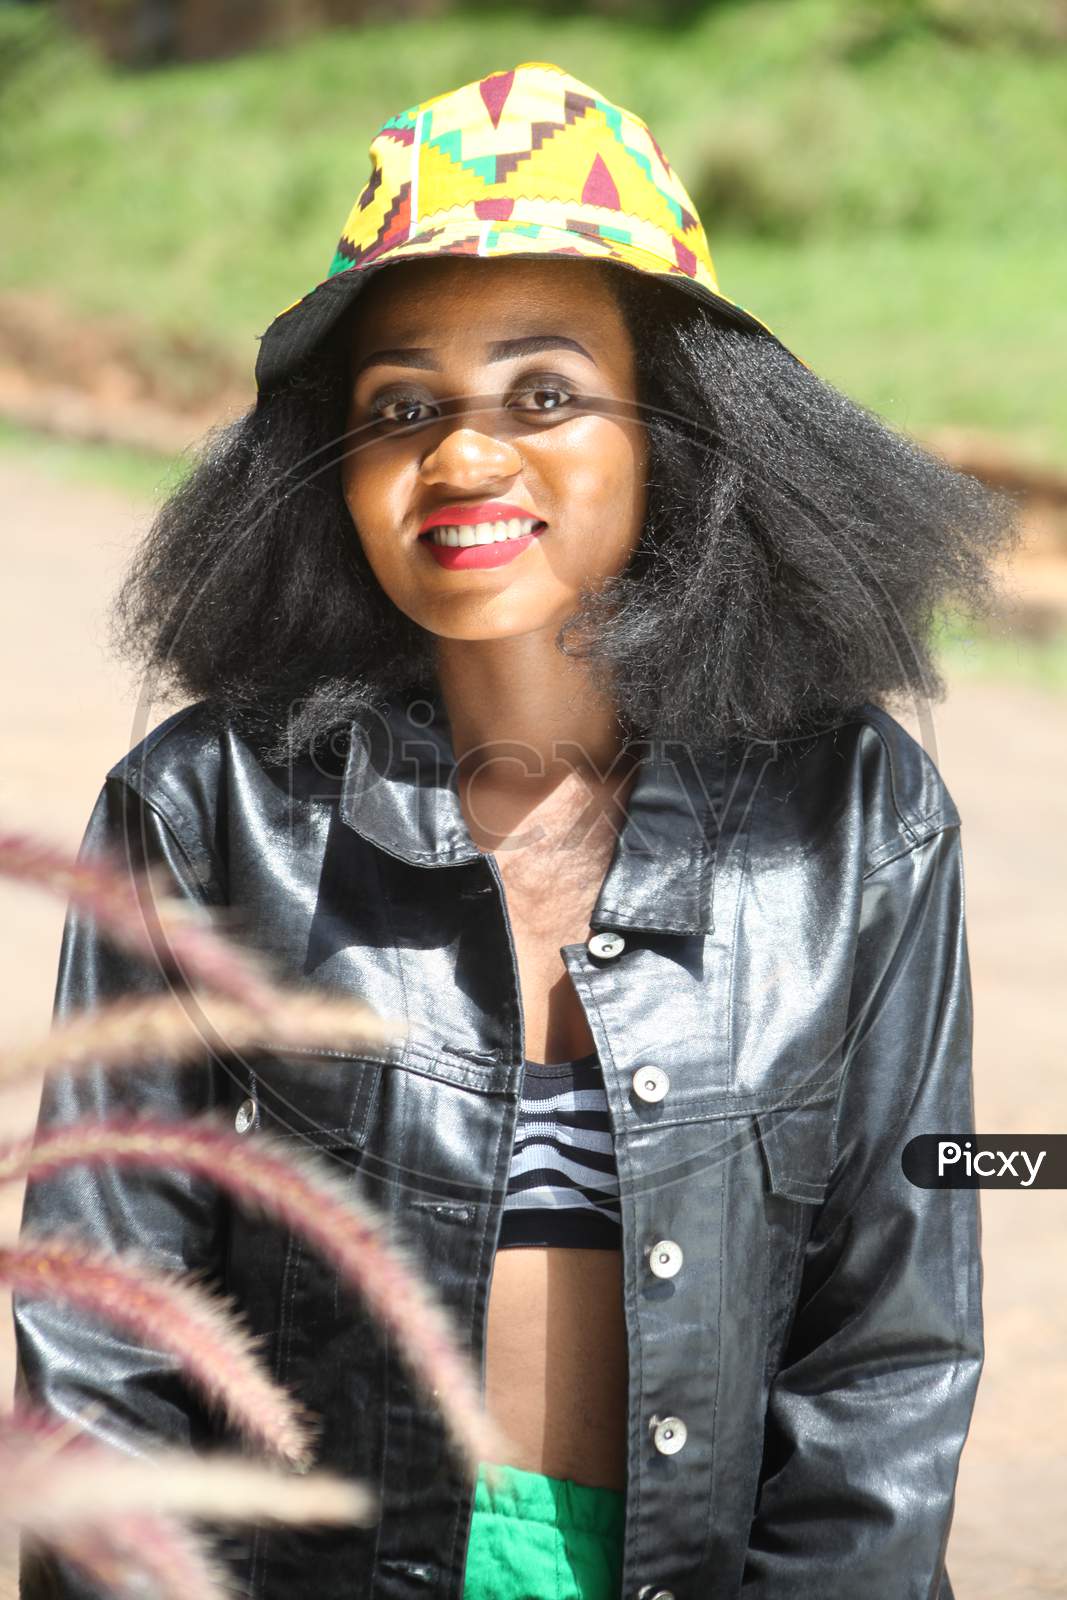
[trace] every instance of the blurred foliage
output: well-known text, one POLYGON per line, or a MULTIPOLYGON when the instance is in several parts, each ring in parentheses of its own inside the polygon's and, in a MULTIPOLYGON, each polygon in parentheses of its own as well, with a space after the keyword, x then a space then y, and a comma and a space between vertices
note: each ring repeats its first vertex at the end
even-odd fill
POLYGON ((1060 371, 1067 316, 1062 288, 1067 140, 1067 0, 726 0, 703 6, 599 1, 599 10, 502 8, 475 0, 441 15, 334 29, 223 60, 131 73, 107 64, 48 7, 0 3, 0 155, 7 178, 0 200, 0 288, 48 292, 75 316, 121 315, 142 329, 147 358, 166 365, 168 347, 223 353, 238 373, 251 373, 256 333, 324 274, 343 221, 367 174, 367 143, 385 117, 447 88, 525 60, 554 60, 646 118, 683 177, 703 218, 724 290, 752 308, 824 376, 907 428, 953 423, 1021 432, 1024 450, 1046 462, 1067 456, 1067 392, 1060 371))
MULTIPOLYGON (((228 0, 224 6, 209 0, 61 0, 61 13, 77 27, 91 35, 111 58, 141 64, 224 55, 323 28, 457 15, 488 16, 526 12, 540 18, 575 15, 577 9, 588 16, 667 29, 691 24, 707 13, 739 8, 744 0, 588 0, 578 9, 572 0, 464 0, 228 0)), ((870 59, 905 42, 936 37, 962 46, 1038 49, 1062 45, 1067 34, 1067 10, 1063 0, 921 0, 855 0, 838 33, 837 48, 843 59, 870 59)))
POLYGON ((191 61, 228 57, 248 49, 293 38, 313 30, 336 25, 359 25, 378 20, 433 16, 448 8, 441 0, 227 0, 223 5, 214 0, 60 0, 60 14, 77 29, 91 37, 107 59, 129 66, 150 67, 173 61, 191 61))
POLYGON ((854 59, 870 58, 907 40, 933 35, 962 46, 989 48, 1003 47, 1039 51, 1063 46, 1067 38, 1067 6, 1060 0, 965 0, 856 0, 841 36, 842 53, 854 59))

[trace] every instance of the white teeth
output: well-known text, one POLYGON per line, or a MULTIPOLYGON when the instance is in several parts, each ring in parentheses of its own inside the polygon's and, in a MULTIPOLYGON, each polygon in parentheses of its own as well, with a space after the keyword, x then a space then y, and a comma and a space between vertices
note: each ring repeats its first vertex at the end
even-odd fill
POLYGON ((468 547, 506 541, 526 536, 541 524, 535 519, 524 519, 517 518, 471 525, 457 526, 439 526, 430 531, 430 542, 451 547, 468 547))

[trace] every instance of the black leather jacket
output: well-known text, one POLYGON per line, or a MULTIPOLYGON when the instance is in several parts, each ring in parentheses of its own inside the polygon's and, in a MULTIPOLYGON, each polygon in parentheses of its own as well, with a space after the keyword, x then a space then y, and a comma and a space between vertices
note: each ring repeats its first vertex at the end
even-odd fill
MULTIPOLYGON (((952 1600, 944 1563, 957 1470, 983 1362, 978 1194, 915 1188, 901 1173, 901 1149, 917 1132, 972 1131, 971 1018, 958 815, 931 760, 893 718, 872 706, 823 735, 693 760, 682 746, 649 742, 591 924, 622 939, 562 949, 603 1064, 620 1175, 629 1379, 624 1600, 952 1600), (650 1271, 650 1245, 667 1239, 681 1247, 682 1268, 668 1280, 650 1271), (663 1454, 655 1428, 668 1416, 686 1424, 683 1448, 663 1454)), ((474 846, 454 792, 448 727, 436 694, 418 708, 358 718, 333 759, 269 769, 232 730, 216 734, 197 705, 170 717, 109 772, 84 839, 159 864, 191 899, 241 908, 241 931, 293 980, 350 991, 410 1025, 410 1039, 389 1053, 212 1057, 204 1070, 58 1078, 41 1109, 48 1122, 138 1105, 172 1116, 218 1106, 253 1140, 261 1129, 311 1143, 393 1216, 479 1361, 525 1049, 516 966, 497 861, 474 846)), ((253 1531, 232 1557, 246 1594, 279 1600, 460 1600, 473 1490, 447 1450, 441 1427, 364 1314, 302 1243, 227 1207, 196 1179, 82 1171, 32 1186, 26 1216, 34 1227, 66 1225, 177 1267, 203 1269, 263 1336, 274 1371, 323 1421, 319 1462, 379 1486, 385 1513, 373 1529, 253 1531)), ((142 1434, 201 1445, 221 1434, 165 1358, 54 1306, 21 1300, 15 1308, 22 1383, 65 1415, 104 1402, 90 1426, 133 1447, 142 1434)), ((164 982, 98 938, 90 919, 70 912, 63 938, 56 1011, 164 982)), ((26 1598, 88 1593, 59 1562, 24 1568, 26 1598)))

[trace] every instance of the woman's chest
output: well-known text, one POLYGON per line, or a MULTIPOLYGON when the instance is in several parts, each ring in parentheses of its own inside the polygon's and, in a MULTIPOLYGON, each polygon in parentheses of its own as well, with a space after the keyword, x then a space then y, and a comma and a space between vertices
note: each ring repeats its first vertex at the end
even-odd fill
POLYGON ((670 1076, 669 1096, 653 1113, 659 1126, 737 1109, 772 1107, 818 1092, 832 1098, 846 1023, 862 882, 842 852, 755 851, 740 825, 723 842, 693 841, 646 810, 621 838, 604 824, 576 837, 501 843, 493 850, 423 853, 412 839, 409 860, 374 846, 328 811, 288 849, 264 850, 258 833, 246 849, 230 848, 232 895, 249 942, 273 957, 276 968, 301 984, 354 995, 399 1023, 404 1035, 389 1053, 390 1066, 434 1081, 447 1098, 455 1089, 507 1094, 523 1058, 551 1061, 598 1051, 620 1116, 646 1115, 633 1102, 634 1074, 650 1062, 670 1076))
POLYGON ((584 1056, 595 1048, 586 1015, 561 953, 567 946, 584 945, 591 935, 590 920, 610 857, 610 840, 595 839, 578 848, 534 846, 512 853, 498 853, 496 858, 515 958, 519 1006, 523 1014, 524 1056, 536 1061, 556 1061, 584 1056))

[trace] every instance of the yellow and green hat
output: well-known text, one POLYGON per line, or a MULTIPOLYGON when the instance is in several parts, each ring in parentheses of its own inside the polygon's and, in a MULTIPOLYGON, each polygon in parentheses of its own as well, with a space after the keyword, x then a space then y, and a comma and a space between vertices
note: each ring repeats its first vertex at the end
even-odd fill
POLYGON ((278 315, 261 338, 255 376, 261 393, 274 387, 307 356, 370 277, 388 263, 440 255, 482 257, 578 257, 615 262, 674 285, 716 307, 723 317, 782 343, 766 324, 720 291, 703 225, 687 192, 646 123, 551 62, 524 62, 420 103, 386 120, 370 144, 371 172, 347 219, 326 279, 278 315))

